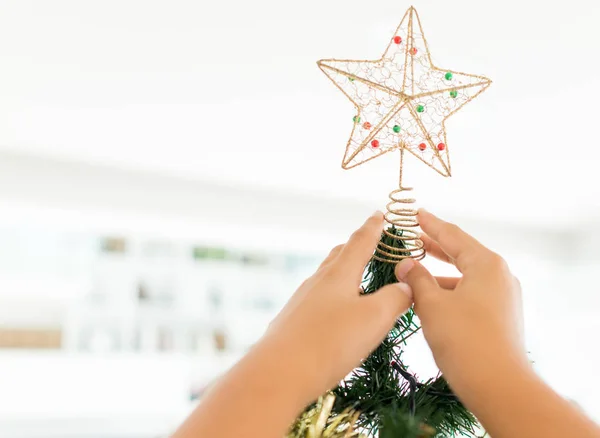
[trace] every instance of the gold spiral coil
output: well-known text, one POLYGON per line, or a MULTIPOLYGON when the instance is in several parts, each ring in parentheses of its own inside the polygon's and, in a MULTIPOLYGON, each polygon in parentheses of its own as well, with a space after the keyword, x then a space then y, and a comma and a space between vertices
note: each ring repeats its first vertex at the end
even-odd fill
POLYGON ((425 256, 425 251, 423 243, 420 239, 419 235, 415 229, 419 226, 417 219, 417 210, 411 206, 416 202, 414 198, 404 197, 404 192, 414 190, 410 188, 401 187, 389 193, 390 200, 386 206, 385 219, 391 226, 383 230, 384 238, 379 243, 373 258, 382 262, 397 263, 404 259, 409 258, 417 260, 422 260, 425 256), (384 243, 385 239, 389 243, 384 243))

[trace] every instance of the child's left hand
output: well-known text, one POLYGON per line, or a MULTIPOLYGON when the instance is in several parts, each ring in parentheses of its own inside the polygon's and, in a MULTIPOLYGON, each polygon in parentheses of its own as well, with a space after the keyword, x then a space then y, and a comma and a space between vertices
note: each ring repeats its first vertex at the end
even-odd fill
POLYGON ((305 375, 298 375, 307 391, 306 396, 310 401, 334 386, 365 358, 384 338, 400 315, 407 311, 412 304, 412 292, 408 284, 400 283, 389 285, 370 295, 360 295, 360 286, 365 267, 371 258, 381 236, 383 225, 383 214, 377 211, 352 235, 347 243, 334 248, 313 276, 304 282, 272 323, 261 343, 272 344, 280 353, 293 358, 294 368, 305 375))
POLYGON ((365 266, 370 260, 380 238, 383 226, 383 215, 379 212, 368 219, 365 224, 352 235, 348 242, 333 249, 314 275, 303 283, 270 326, 263 338, 224 376, 207 393, 199 406, 173 436, 177 438, 208 437, 279 437, 283 435, 299 412, 308 404, 338 383, 344 377, 383 340, 399 315, 412 305, 412 291, 406 283, 389 285, 372 294, 360 296, 360 286, 365 266), (264 415, 256 415, 260 409, 264 415))

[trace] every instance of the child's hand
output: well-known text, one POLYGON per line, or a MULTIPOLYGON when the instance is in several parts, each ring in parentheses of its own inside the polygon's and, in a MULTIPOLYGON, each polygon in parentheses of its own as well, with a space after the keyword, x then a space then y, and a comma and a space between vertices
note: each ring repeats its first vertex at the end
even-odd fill
MULTIPOLYGON (((262 340, 209 390, 198 407, 174 434, 174 438, 211 437, 281 437, 304 406, 338 382, 379 344, 400 314, 408 309, 412 302, 411 288, 406 284, 389 285, 372 294, 361 296, 359 287, 364 269, 371 257, 380 237, 383 219, 381 213, 376 213, 352 236, 347 244, 335 248, 312 277, 303 283, 272 324, 262 340), (269 415, 257 415, 257 408, 269 415)), ((421 211, 419 218, 423 230, 428 233, 423 239, 430 254, 455 264, 463 274, 462 279, 434 278, 419 263, 409 260, 399 263, 396 274, 413 286, 416 310, 421 319, 424 332, 440 368, 460 398, 474 413, 489 433, 496 438, 561 438, 567 436, 600 438, 600 429, 569 403, 555 393, 535 376, 527 362, 521 335, 520 286, 502 259, 456 227, 442 221, 430 214, 421 211)))
POLYGON ((411 285, 414 292, 415 310, 421 321, 425 337, 434 355, 437 364, 458 395, 465 397, 465 391, 476 389, 478 379, 494 378, 493 374, 505 366, 514 370, 514 365, 526 367, 528 362, 523 342, 522 331, 521 288, 518 281, 511 273, 503 259, 454 225, 443 221, 422 209, 417 217, 425 234, 422 239, 429 254, 444 261, 454 264, 462 274, 463 278, 434 278, 422 265, 411 260, 402 261, 396 268, 397 277, 411 285))
MULTIPOLYGON (((334 386, 365 358, 384 338, 393 325, 397 317, 406 311, 412 305, 412 294, 409 286, 401 283, 389 285, 370 295, 360 295, 360 285, 365 267, 371 258, 381 236, 383 221, 382 213, 377 212, 367 220, 365 224, 352 235, 347 243, 334 248, 313 276, 307 279, 299 288, 271 325, 262 342, 275 346, 281 355, 293 356, 298 376, 305 384, 306 396, 312 399, 334 386)), ((290 363, 288 356, 285 364, 290 363)))

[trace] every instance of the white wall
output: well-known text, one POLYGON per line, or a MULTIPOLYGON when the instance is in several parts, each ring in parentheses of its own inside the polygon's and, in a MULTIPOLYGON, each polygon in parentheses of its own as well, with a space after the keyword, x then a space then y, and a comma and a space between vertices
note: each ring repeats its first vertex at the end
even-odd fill
MULTIPOLYGON (((341 241, 371 212, 372 205, 362 202, 341 201, 333 198, 280 193, 266 190, 246 189, 113 169, 106 167, 62 162, 13 154, 3 154, 0 161, 0 194, 2 214, 0 221, 5 224, 29 223, 53 228, 122 232, 140 236, 163 236, 175 239, 199 239, 218 243, 273 250, 288 249, 319 254, 341 241), (231 226, 240 227, 234 235, 231 226)), ((600 418, 600 400, 594 394, 600 387, 600 380, 594 371, 600 368, 600 359, 595 340, 600 331, 597 315, 600 305, 595 278, 599 261, 595 249, 600 237, 583 226, 557 231, 532 227, 460 219, 460 212, 454 212, 455 219, 486 244, 506 257, 523 284, 527 325, 527 335, 531 356, 541 374, 565 395, 574 399, 596 416, 600 418)), ((444 273, 452 270, 428 258, 425 262, 438 272, 444 273)), ((414 367, 429 367, 425 353, 416 355, 414 367)), ((29 380, 24 374, 21 381, 27 387, 29 380)))

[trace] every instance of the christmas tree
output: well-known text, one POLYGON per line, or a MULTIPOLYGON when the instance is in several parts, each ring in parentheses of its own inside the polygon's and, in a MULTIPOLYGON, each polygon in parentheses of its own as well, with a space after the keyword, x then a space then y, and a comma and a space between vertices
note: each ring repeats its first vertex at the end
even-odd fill
MULTIPOLYGON (((378 436, 382 438, 419 438, 443 436, 475 436, 478 428, 477 420, 460 402, 453 393, 442 376, 422 382, 409 372, 402 360, 403 349, 410 337, 420 330, 413 311, 409 311, 398 320, 393 329, 379 346, 352 374, 333 390, 329 402, 332 406, 327 411, 327 417, 332 419, 336 429, 324 430, 314 429, 311 434, 309 426, 317 424, 319 416, 323 413, 323 402, 309 406, 291 430, 289 437, 334 438, 368 436, 378 436)), ((398 282, 394 272, 394 264, 373 258, 367 268, 362 290, 366 294, 373 293, 385 285, 398 282)), ((389 236, 393 234, 401 238, 401 230, 391 225, 382 236, 381 243, 395 248, 399 252, 407 253, 403 241, 389 236)))
MULTIPOLYGON (((357 111, 352 120, 352 130, 341 167, 348 169, 390 152, 400 151, 400 176, 398 188, 391 192, 385 218, 388 223, 376 251, 367 267, 362 288, 364 294, 374 293, 382 287, 397 281, 394 271, 396 263, 408 257, 420 260, 426 255, 417 230, 416 211, 412 206, 414 199, 404 197, 404 192, 413 190, 402 185, 402 172, 406 152, 444 176, 451 176, 451 171, 445 125, 446 119, 490 86, 491 81, 485 77, 437 68, 432 61, 417 11, 411 7, 405 15, 380 59, 372 61, 326 59, 318 62, 319 67, 353 103, 357 111)), ((290 429, 288 438, 341 438, 377 436, 381 438, 412 438, 464 436, 475 436, 478 429, 477 420, 454 395, 442 375, 422 382, 410 372, 402 357, 405 346, 411 337, 420 330, 414 311, 410 310, 400 318, 382 343, 342 382, 328 394, 307 408, 290 429)))

